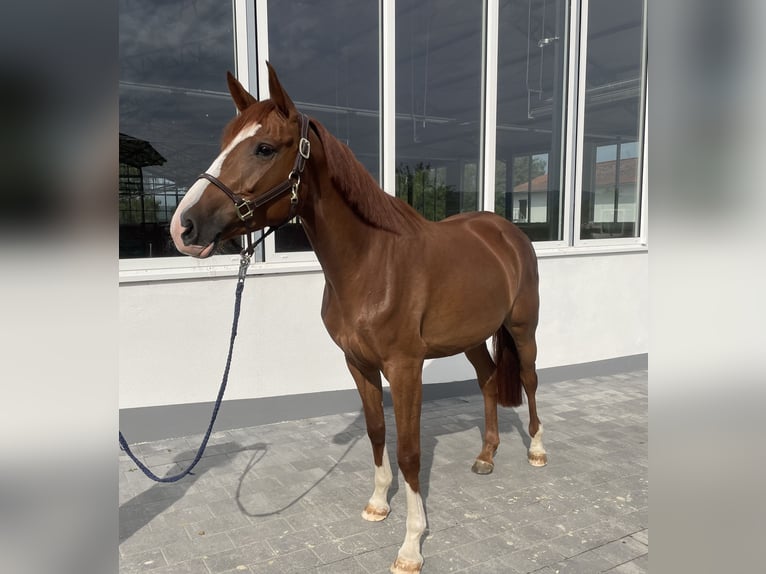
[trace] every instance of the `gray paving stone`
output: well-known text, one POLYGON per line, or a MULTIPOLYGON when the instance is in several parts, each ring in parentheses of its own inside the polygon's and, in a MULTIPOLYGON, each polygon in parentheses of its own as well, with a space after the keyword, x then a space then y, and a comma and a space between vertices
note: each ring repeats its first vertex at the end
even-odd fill
MULTIPOLYGON (((496 557, 487 561, 467 568, 461 571, 461 574, 521 574, 526 571, 516 569, 509 563, 509 559, 506 555, 502 557, 496 557)), ((535 573, 540 573, 544 571, 539 570, 535 573)))
POLYGON ((170 528, 159 528, 155 529, 150 527, 134 534, 129 538, 119 543, 119 552, 121 556, 127 556, 157 549, 161 549, 175 543, 189 541, 188 535, 182 527, 170 528))
POLYGON ((633 538, 648 547, 649 541, 648 528, 632 535, 633 538))
POLYGON ((649 557, 647 553, 633 560, 617 566, 614 568, 607 571, 610 574, 645 574, 649 572, 649 557))
POLYGON ((637 541, 630 537, 626 537, 619 540, 613 541, 591 551, 598 556, 603 558, 611 564, 619 564, 627 562, 645 554, 648 552, 647 546, 637 541))
POLYGON ((268 545, 264 542, 256 542, 251 544, 230 549, 204 556, 203 560, 211 574, 219 574, 223 572, 234 570, 243 570, 248 568, 248 564, 262 562, 274 557, 274 553, 268 545))
POLYGON ((152 570, 152 574, 210 574, 209 570, 201 559, 195 559, 178 563, 168 566, 152 570))
POLYGON ((132 554, 125 558, 121 556, 119 562, 119 566, 120 572, 127 574, 131 574, 143 572, 149 572, 164 567, 167 563, 160 548, 155 549, 143 552, 132 554))
POLYGON ((234 547, 228 536, 224 533, 207 536, 197 536, 193 539, 189 539, 169 544, 163 547, 163 552, 169 564, 174 564, 191 560, 197 558, 201 558, 207 555, 234 549, 234 547))
POLYGON ((317 556, 322 564, 328 564, 342 561, 348 557, 363 553, 378 548, 378 543, 366 533, 360 533, 351 536, 326 542, 312 548, 312 550, 317 556))
POLYGON ((611 568, 614 564, 604 557, 597 554, 595 550, 590 550, 577 555, 552 566, 552 569, 560 574, 591 574, 604 572, 611 568))
POLYGON ((432 572, 445 573, 462 572, 467 568, 471 566, 471 562, 463 557, 461 548, 454 548, 434 555, 424 555, 424 562, 426 571, 432 572))
POLYGON ((314 572, 318 574, 362 574, 366 571, 353 556, 338 562, 335 562, 330 564, 317 567, 314 572))
POLYGON ((228 531, 228 535, 236 547, 243 546, 272 537, 288 534, 295 531, 286 520, 277 517, 276 519, 266 520, 259 523, 241 527, 234 527, 228 531))
MULTIPOLYGON (((526 463, 528 410, 499 409, 500 443, 493 474, 479 477, 469 470, 482 445, 483 402, 479 394, 430 401, 423 406, 421 481, 429 528, 421 546, 426 561, 422 574, 458 573, 553 574, 606 571, 618 574, 648 573, 648 477, 647 372, 640 372, 540 385, 537 402, 545 425, 549 465, 539 469, 526 463)), ((120 573, 197 574, 313 572, 343 574, 384 574, 393 561, 405 534, 406 504, 402 481, 393 458, 394 481, 389 497, 392 513, 384 522, 367 523, 359 515, 373 488, 372 455, 360 411, 215 433, 195 475, 172 485, 157 485, 148 481, 122 453, 118 453, 120 484, 120 573)), ((179 471, 193 456, 201 435, 141 444, 137 449, 159 475, 179 471)), ((396 453, 396 437, 392 413, 386 409, 388 453, 396 453)))
POLYGON ((314 527, 282 535, 272 537, 265 539, 277 555, 281 555, 293 553, 297 551, 315 547, 334 539, 333 535, 328 530, 323 527, 314 527))
POLYGON ((509 553, 517 549, 514 539, 506 533, 503 533, 498 535, 470 542, 461 546, 457 549, 461 558, 471 564, 477 564, 485 561, 491 557, 501 556, 509 553))
POLYGON ((507 564, 512 568, 520 572, 533 572, 551 564, 561 561, 564 557, 554 549, 553 549, 549 543, 545 542, 512 553, 508 555, 507 564))

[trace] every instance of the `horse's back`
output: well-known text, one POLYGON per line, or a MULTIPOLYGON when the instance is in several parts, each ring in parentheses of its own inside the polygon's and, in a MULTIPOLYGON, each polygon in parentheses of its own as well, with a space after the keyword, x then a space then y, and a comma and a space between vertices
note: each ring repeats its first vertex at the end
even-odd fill
POLYGON ((454 231, 465 239, 469 233, 474 236, 482 242, 502 261, 510 261, 521 275, 531 271, 536 279, 537 273, 537 263, 534 248, 527 235, 517 226, 505 218, 492 212, 484 211, 460 213, 449 217, 437 223, 437 228, 454 231))

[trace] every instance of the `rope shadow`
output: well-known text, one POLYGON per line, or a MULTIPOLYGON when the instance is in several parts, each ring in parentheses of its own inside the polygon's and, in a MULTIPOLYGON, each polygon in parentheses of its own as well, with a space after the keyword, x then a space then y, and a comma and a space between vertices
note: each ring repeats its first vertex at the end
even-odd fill
MULTIPOLYGON (((242 500, 244 483, 248 475, 263 458, 267 452, 254 453, 240 477, 236 491, 235 500, 240 511, 250 517, 264 518, 274 516, 291 508, 302 500, 337 469, 355 445, 362 439, 367 440, 366 423, 361 409, 354 420, 332 437, 333 444, 348 445, 341 457, 304 491, 289 502, 276 509, 265 512, 254 512, 246 507, 242 500)), ((436 447, 439 442, 439 437, 473 429, 477 430, 476 454, 480 453, 484 422, 483 403, 470 406, 476 412, 474 417, 451 420, 451 429, 440 432, 421 432, 421 494, 425 507, 428 497, 436 447)), ((499 432, 508 435, 519 433, 527 450, 531 442, 523 423, 515 409, 500 408, 498 415, 499 432)), ((388 445, 396 445, 396 431, 390 395, 385 388, 384 396, 386 439, 388 445)), ((388 448, 393 476, 393 480, 388 495, 389 503, 399 490, 399 472, 395 449, 388 448)), ((369 460, 370 482, 370 493, 372 492, 374 467, 372 461, 372 452, 370 447, 369 460)), ((465 461, 467 474, 471 474, 470 467, 473 462, 473 458, 465 461)), ((366 500, 359 503, 365 504, 366 500)))
POLYGON ((291 508, 303 499, 331 474, 345 458, 358 441, 359 437, 349 440, 350 444, 334 464, 320 477, 303 492, 296 497, 291 501, 277 509, 266 512, 252 512, 246 508, 242 501, 242 490, 243 484, 248 474, 265 456, 268 449, 264 449, 261 453, 255 453, 244 469, 239 479, 235 495, 235 501, 240 511, 248 517, 257 518, 265 518, 277 515, 291 508))
MULTIPOLYGON (((194 472, 189 473, 183 480, 171 483, 160 483, 156 482, 148 489, 130 499, 119 506, 119 543, 124 542, 185 496, 190 488, 203 476, 210 470, 227 462, 228 458, 220 455, 247 450, 252 447, 242 447, 233 441, 216 445, 211 445, 208 450, 209 454, 201 459, 194 472)), ((195 457, 197 449, 182 452, 173 458, 172 464, 182 467, 187 467, 189 462, 195 457)), ((163 466, 170 463, 154 464, 154 467, 163 466)), ((167 474, 172 474, 172 469, 167 474)))

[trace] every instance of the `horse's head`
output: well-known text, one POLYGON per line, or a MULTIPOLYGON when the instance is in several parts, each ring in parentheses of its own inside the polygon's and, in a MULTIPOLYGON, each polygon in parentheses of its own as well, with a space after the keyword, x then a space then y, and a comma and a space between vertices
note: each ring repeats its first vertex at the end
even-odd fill
POLYGON ((202 258, 210 256, 219 243, 247 232, 282 223, 296 214, 297 200, 294 192, 299 181, 299 171, 308 155, 308 142, 301 140, 301 127, 306 134, 307 124, 280 84, 273 69, 269 66, 270 99, 259 102, 229 73, 228 78, 229 91, 240 113, 226 126, 222 139, 222 151, 207 170, 187 192, 178 206, 171 221, 170 232, 176 247, 182 253, 202 258))

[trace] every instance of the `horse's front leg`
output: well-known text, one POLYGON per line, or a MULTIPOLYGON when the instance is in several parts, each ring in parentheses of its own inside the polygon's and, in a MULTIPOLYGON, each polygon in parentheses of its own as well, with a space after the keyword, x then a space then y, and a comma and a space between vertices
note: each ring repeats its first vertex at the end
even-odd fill
POLYGON ((422 394, 422 374, 423 360, 402 362, 387 365, 384 373, 390 384, 397 429, 397 456, 398 464, 404 478, 407 502, 406 536, 391 570, 395 574, 412 574, 421 572, 423 558, 420 549, 421 538, 426 528, 426 517, 420 491, 419 479, 420 463, 420 425, 422 394))
POLYGON ((388 516, 390 509, 387 497, 389 488, 392 482, 392 473, 388 455, 385 445, 385 423, 382 399, 382 389, 380 372, 376 370, 361 370, 347 357, 346 362, 358 389, 362 401, 368 435, 372 445, 374 463, 375 467, 374 480, 374 491, 362 513, 364 519, 370 521, 381 521, 388 516))

